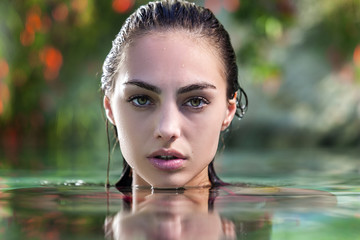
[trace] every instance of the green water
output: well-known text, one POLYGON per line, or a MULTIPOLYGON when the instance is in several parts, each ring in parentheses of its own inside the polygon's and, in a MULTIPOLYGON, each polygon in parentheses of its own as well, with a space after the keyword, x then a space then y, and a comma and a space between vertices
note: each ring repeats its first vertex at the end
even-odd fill
MULTIPOLYGON (((332 152, 326 151, 292 151, 248 152, 226 154, 218 159, 218 169, 224 180, 244 184, 237 186, 231 186, 215 189, 195 189, 172 191, 163 191, 147 189, 138 189, 131 192, 121 192, 114 188, 104 189, 104 170, 63 171, 58 170, 36 172, 0 170, 0 239, 190 239, 332 239, 349 240, 360 239, 360 167, 357 151, 332 152)), ((117 173, 112 171, 112 178, 117 178, 117 173)))

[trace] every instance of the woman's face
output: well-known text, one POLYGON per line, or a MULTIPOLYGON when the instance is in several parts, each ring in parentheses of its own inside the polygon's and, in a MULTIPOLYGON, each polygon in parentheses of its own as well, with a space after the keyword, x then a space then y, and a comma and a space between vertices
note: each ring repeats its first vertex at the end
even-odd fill
POLYGON ((210 185, 208 174, 208 166, 216 154, 220 132, 230 124, 236 110, 235 99, 228 100, 226 96, 227 84, 224 75, 223 67, 215 51, 204 40, 191 38, 187 32, 173 32, 153 33, 136 39, 126 50, 124 61, 117 77, 113 93, 109 96, 105 96, 104 103, 108 118, 117 128, 121 151, 124 157, 133 170, 133 185, 145 186, 149 185, 159 188, 172 188, 190 186, 203 186, 210 185))

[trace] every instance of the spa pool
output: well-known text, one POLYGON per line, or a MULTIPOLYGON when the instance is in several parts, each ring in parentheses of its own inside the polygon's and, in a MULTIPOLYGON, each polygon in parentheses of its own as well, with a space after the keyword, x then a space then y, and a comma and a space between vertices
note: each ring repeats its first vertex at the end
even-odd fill
POLYGON ((175 190, 137 189, 132 192, 125 190, 119 191, 113 187, 108 190, 104 188, 104 172, 92 170, 84 171, 45 171, 37 172, 0 170, 0 239, 207 239, 300 239, 353 240, 360 239, 360 154, 358 150, 337 151, 323 150, 283 150, 281 151, 252 151, 237 153, 227 153, 219 157, 217 168, 223 180, 237 184, 214 189, 181 189, 175 190))

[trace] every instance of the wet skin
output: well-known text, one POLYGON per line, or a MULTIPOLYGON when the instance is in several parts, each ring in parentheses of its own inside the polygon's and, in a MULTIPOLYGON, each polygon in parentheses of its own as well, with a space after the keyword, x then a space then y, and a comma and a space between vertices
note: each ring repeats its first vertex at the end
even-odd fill
POLYGON ((152 186, 158 188, 175 188, 187 186, 210 186, 207 167, 216 154, 220 132, 228 127, 236 111, 235 99, 228 100, 226 94, 227 85, 222 64, 217 54, 206 41, 183 32, 168 32, 160 33, 156 32, 136 39, 127 49, 117 77, 113 93, 107 95, 104 99, 104 104, 108 118, 117 128, 121 151, 124 157, 133 170, 133 186, 152 186))

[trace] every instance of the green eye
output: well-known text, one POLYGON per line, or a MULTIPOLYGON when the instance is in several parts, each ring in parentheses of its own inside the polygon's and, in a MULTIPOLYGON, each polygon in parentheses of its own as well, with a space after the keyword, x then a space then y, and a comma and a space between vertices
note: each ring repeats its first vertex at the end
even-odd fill
POLYGON ((145 105, 148 101, 149 100, 145 97, 137 97, 139 98, 135 99, 137 101, 138 105, 145 105))
POLYGON ((149 98, 150 97, 145 96, 141 96, 141 95, 139 96, 135 96, 131 97, 128 101, 132 103, 134 106, 141 107, 145 107, 152 104, 149 98))
POLYGON ((199 107, 201 105, 202 101, 202 100, 198 98, 193 98, 195 99, 191 99, 189 102, 189 104, 193 107, 199 107))
POLYGON ((190 108, 196 109, 200 109, 209 104, 210 102, 206 99, 202 97, 194 97, 190 99, 189 99, 185 102, 185 106, 192 107, 190 108))

